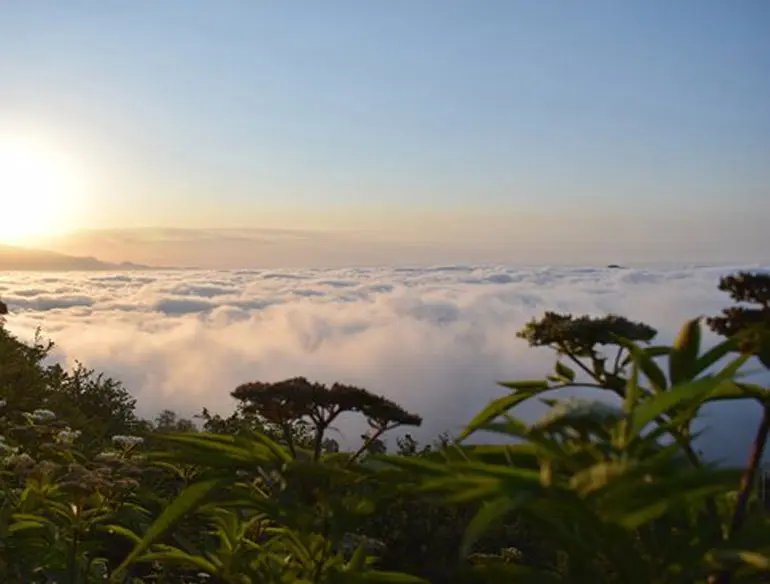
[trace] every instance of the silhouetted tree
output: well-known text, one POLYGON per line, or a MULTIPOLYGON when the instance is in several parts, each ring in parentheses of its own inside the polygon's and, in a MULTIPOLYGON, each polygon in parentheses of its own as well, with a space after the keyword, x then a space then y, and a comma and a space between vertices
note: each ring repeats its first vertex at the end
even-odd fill
POLYGON ((372 430, 358 454, 366 450, 371 442, 378 439, 386 432, 403 425, 418 426, 422 423, 421 417, 410 413, 394 402, 358 387, 336 383, 329 387, 323 384, 310 382, 304 376, 273 383, 254 382, 241 385, 232 392, 233 397, 242 402, 244 413, 256 414, 268 422, 274 424, 283 431, 284 439, 295 457, 297 456, 297 447, 292 431, 292 424, 305 423, 309 425, 312 436, 312 457, 316 460, 320 458, 326 432, 341 414, 351 412, 363 415, 372 430))
POLYGON ((153 431, 161 433, 181 433, 196 432, 197 428, 194 422, 185 418, 181 418, 172 410, 165 409, 159 413, 153 421, 152 427, 153 431))

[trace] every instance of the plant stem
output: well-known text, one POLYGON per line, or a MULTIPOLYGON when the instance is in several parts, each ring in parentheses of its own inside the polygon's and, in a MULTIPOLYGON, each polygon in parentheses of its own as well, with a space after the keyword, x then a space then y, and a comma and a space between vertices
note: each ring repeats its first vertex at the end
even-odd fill
POLYGON ((620 365, 622 353, 623 353, 624 347, 619 347, 619 348, 615 358, 613 369, 613 373, 614 375, 618 375, 619 374, 621 369, 620 365))
POLYGON ((770 431, 770 404, 763 406, 763 415, 753 443, 748 465, 741 479, 739 495, 729 534, 732 535, 741 528, 744 520, 748 503, 757 474, 759 466, 762 460, 767 441, 768 434, 770 431))
POLYGON ((75 584, 79 581, 78 573, 78 559, 79 547, 80 533, 79 520, 74 527, 73 534, 73 538, 68 565, 68 582, 75 584))
MULTIPOLYGON (((768 435, 770 431, 770 404, 765 404, 763 408, 763 415, 754 440, 750 453, 748 464, 741 478, 736 506, 728 534, 728 541, 742 526, 745 518, 749 500, 756 478, 758 469, 763 457, 768 435)), ((714 584, 729 584, 732 576, 732 571, 722 571, 711 578, 710 582, 714 584)))
POLYGON ((388 428, 379 428, 375 433, 368 437, 366 441, 362 445, 353 455, 348 461, 348 466, 354 462, 367 450, 369 446, 385 432, 388 428))
POLYGON ((284 436, 284 439, 289 449, 293 459, 297 459, 297 454, 295 444, 294 442, 292 429, 289 421, 281 417, 278 422, 278 426, 279 426, 284 436))
POLYGON ((590 377, 597 381, 597 382, 601 383, 601 380, 597 378, 595 374, 581 361, 573 354, 565 349, 563 346, 558 346, 559 350, 568 357, 578 366, 590 377))

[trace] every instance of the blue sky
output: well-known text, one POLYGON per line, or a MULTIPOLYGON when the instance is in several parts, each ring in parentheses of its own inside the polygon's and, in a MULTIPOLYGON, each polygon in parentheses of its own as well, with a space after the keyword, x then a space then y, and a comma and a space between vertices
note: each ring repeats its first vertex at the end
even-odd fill
POLYGON ((499 233, 547 225, 546 216, 568 231, 579 221, 573 238, 599 238, 597 228, 638 215, 662 230, 674 214, 693 241, 705 230, 743 225, 747 247, 769 243, 757 218, 770 209, 770 5, 764 0, 599 1, 429 0, 290 2, 175 0, 155 2, 7 0, 0 5, 0 122, 55 135, 58 146, 70 149, 90 179, 85 210, 77 226, 282 227, 397 229, 410 223, 413 239, 426 218, 444 218, 434 237, 451 238, 453 227, 469 221, 467 237, 484 236, 491 216, 499 233))

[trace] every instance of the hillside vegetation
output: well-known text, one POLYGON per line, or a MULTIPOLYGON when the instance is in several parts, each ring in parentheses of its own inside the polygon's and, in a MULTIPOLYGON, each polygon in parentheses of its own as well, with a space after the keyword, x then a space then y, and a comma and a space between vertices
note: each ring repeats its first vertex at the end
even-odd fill
MULTIPOLYGON (((228 418, 203 411, 195 422, 167 411, 150 421, 137 418, 134 399, 120 383, 79 365, 71 371, 46 361, 52 345, 41 339, 24 344, 0 324, 0 581, 12 583, 289 583, 422 582, 684 584, 770 581, 770 516, 754 489, 770 422, 770 390, 746 381, 747 365, 770 368, 770 276, 744 273, 722 279, 720 286, 737 304, 718 316, 686 322, 673 346, 657 345, 653 327, 618 316, 592 317, 547 313, 519 331, 520 342, 555 350, 555 368, 541 379, 502 382, 503 396, 481 408, 458 437, 440 436, 433 444, 419 445, 405 430, 421 424, 421 416, 364 389, 340 384, 327 386, 299 377, 276 383, 248 382, 232 390, 238 407, 228 418), (754 401, 764 413, 744 469, 710 465, 695 448, 693 423, 703 405, 724 400, 754 401), (363 417, 371 428, 356 451, 345 451, 333 440, 335 424, 343 414, 363 417), (515 407, 529 400, 540 400, 550 407, 544 418, 530 424, 516 417, 515 407), (598 400, 552 399, 551 391, 574 387, 592 388, 598 400), (718 346, 704 347, 700 336, 705 325, 725 338, 718 346), (388 451, 383 438, 399 428, 396 450, 388 451), (484 441, 491 432, 503 440, 484 441)), ((0 318, 14 318, 0 302, 0 318)))

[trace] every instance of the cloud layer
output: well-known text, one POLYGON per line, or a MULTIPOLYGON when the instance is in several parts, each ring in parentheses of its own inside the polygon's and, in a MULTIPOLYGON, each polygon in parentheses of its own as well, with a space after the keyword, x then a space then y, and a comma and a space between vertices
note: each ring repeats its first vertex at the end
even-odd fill
MULTIPOLYGON (((8 326, 21 337, 30 337, 37 327, 57 343, 56 357, 69 364, 77 360, 122 380, 138 400, 139 411, 145 416, 167 407, 190 416, 205 407, 224 413, 234 406, 228 391, 248 380, 271 381, 300 374, 324 382, 340 381, 360 385, 393 398, 426 418, 419 435, 427 439, 444 430, 454 432, 490 399, 502 394, 495 381, 543 376, 552 366, 554 356, 548 351, 531 349, 514 335, 529 319, 548 310, 598 315, 614 312, 658 327, 660 341, 670 341, 685 318, 717 313, 729 300, 715 287, 720 276, 737 270, 733 267, 683 268, 662 270, 571 268, 520 269, 503 267, 448 266, 432 268, 308 270, 169 271, 117 273, 11 273, 0 276, 0 294, 13 312, 8 326)), ((717 456, 743 456, 759 415, 751 407, 727 405, 707 411, 710 447, 717 456)), ((358 428, 342 427, 343 440, 356 439, 358 428)), ((527 417, 537 415, 537 405, 522 411, 527 417)))

